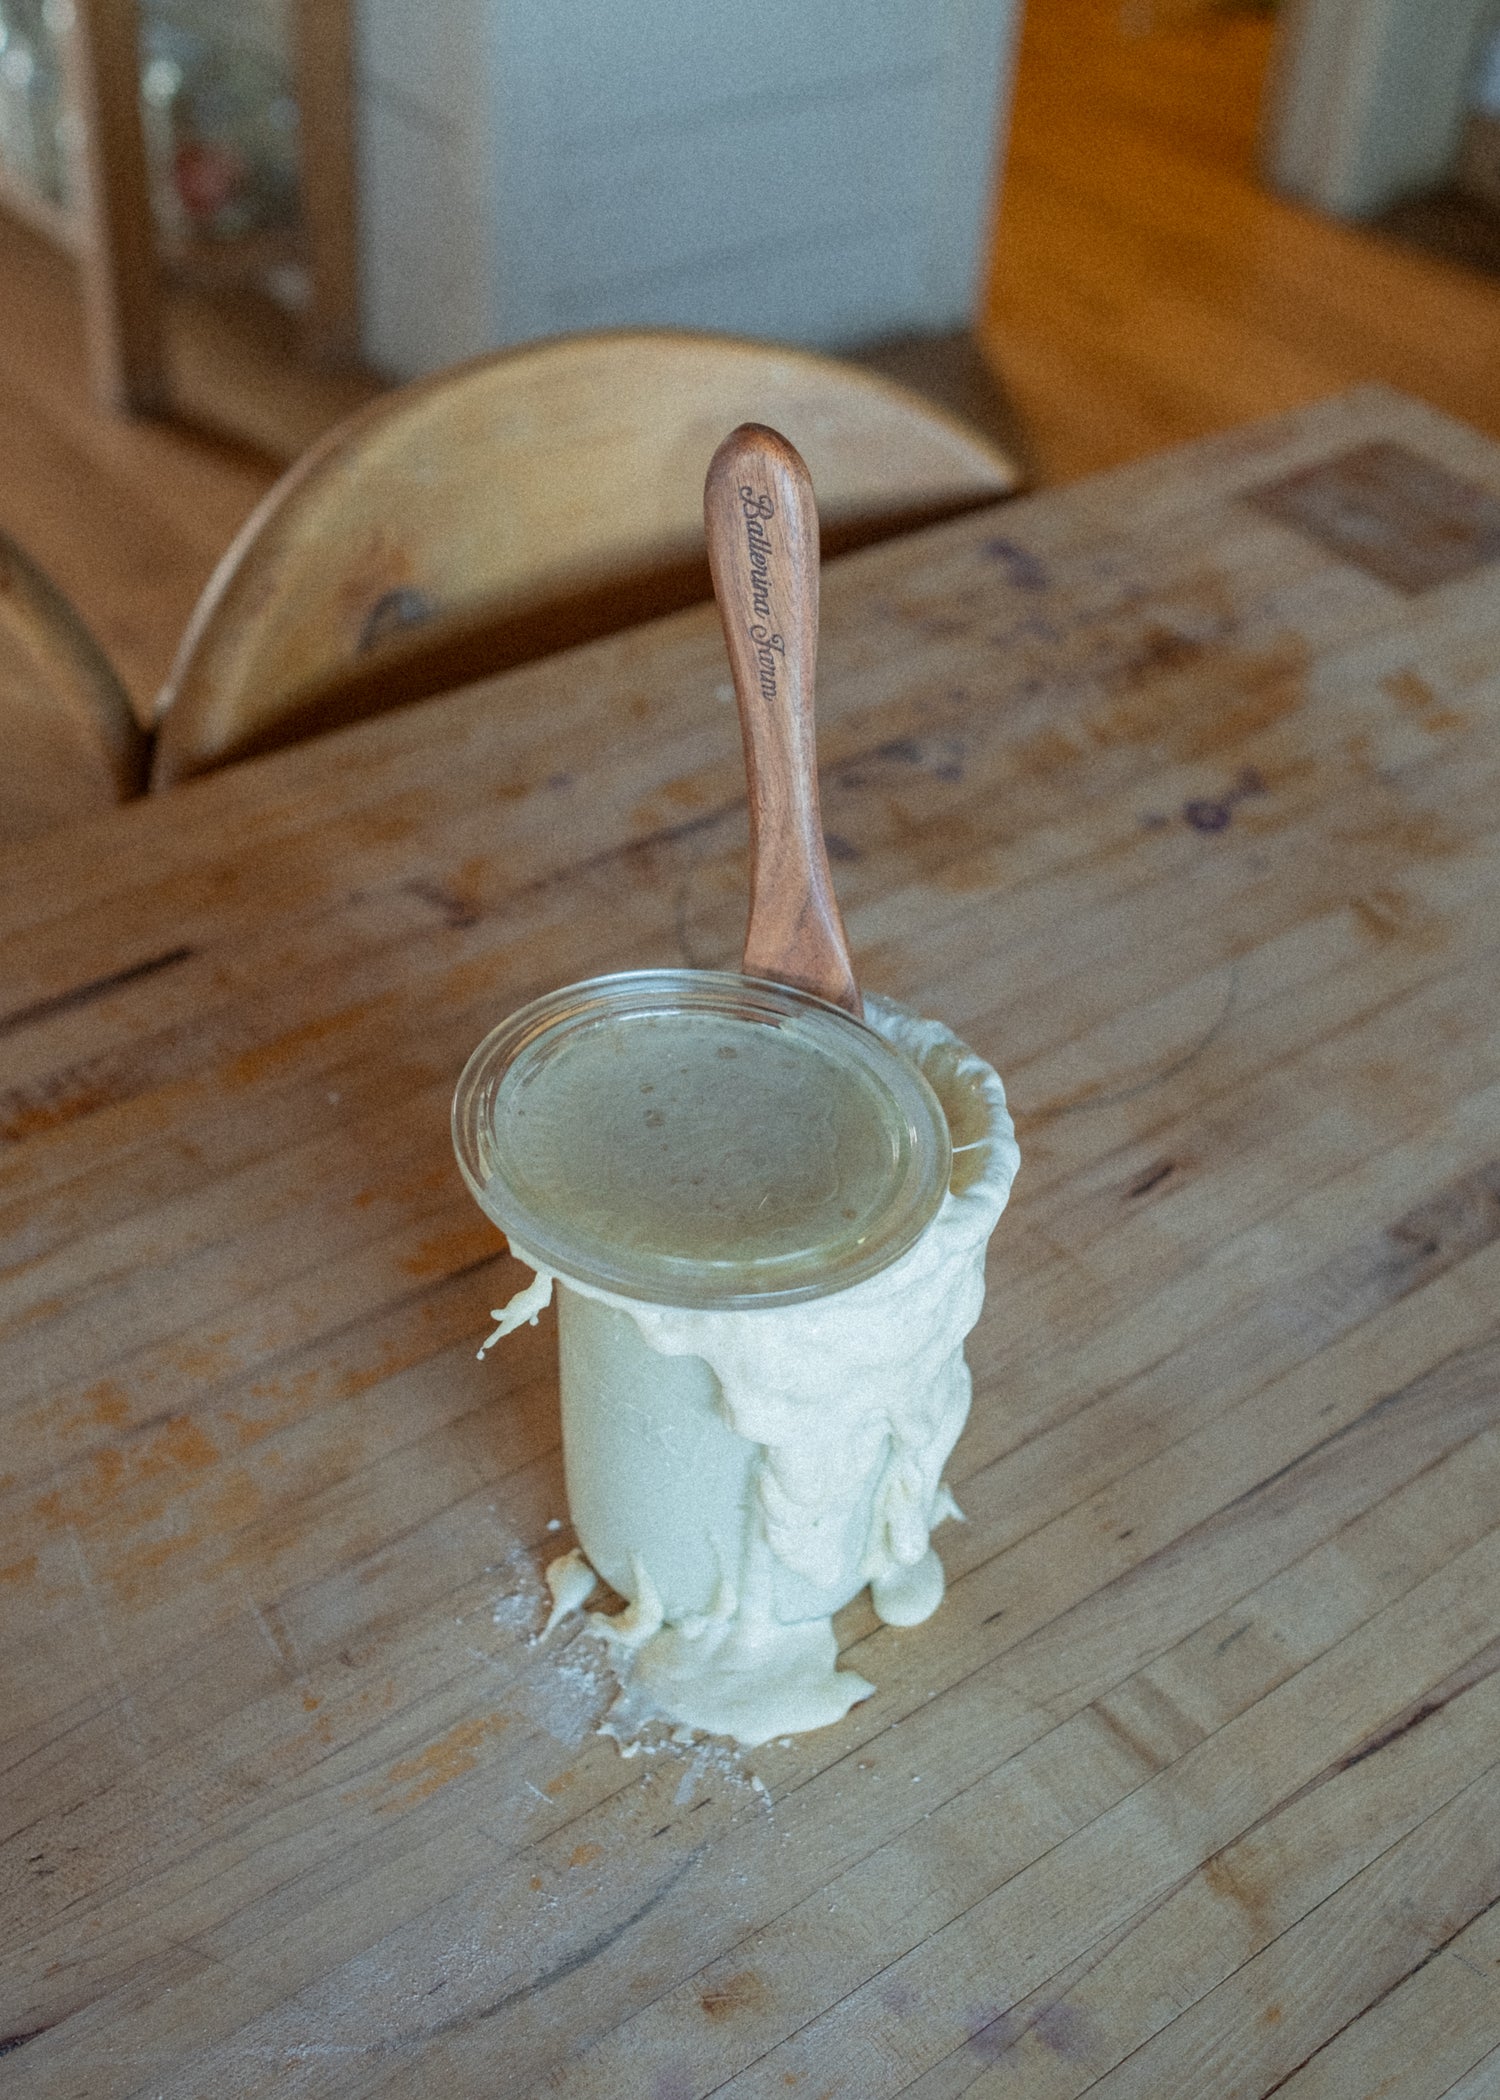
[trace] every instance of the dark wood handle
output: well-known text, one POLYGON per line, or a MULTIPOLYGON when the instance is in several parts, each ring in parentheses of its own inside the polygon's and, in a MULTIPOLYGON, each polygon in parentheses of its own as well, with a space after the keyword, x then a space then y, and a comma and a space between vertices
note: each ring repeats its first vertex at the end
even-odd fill
POLYGON ((810 475, 798 452, 783 436, 764 426, 745 423, 725 438, 710 463, 705 489, 705 523, 710 564, 738 701, 748 778, 751 831, 751 899, 743 962, 745 973, 792 984, 861 1015, 862 1004, 831 879, 819 811, 814 732, 814 686, 818 623, 818 522, 810 475))

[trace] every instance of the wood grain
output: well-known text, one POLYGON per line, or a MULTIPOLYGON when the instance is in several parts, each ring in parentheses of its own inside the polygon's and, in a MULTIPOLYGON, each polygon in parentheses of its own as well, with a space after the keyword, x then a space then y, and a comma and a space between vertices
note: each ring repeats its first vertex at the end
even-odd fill
POLYGON ((454 1076, 482 1031, 534 992, 598 969, 736 959, 749 861, 742 761, 711 607, 140 803, 0 857, 0 1702, 1 2081, 23 2095, 744 2096, 1209 2100, 1489 2100, 1500 2055, 1496 1738, 1500 1717, 1500 1039, 1495 1014, 1500 629, 1493 562, 1408 594, 1254 500, 1269 485, 1384 444, 1500 498, 1500 449, 1378 388, 829 563, 821 592, 822 803, 860 979, 952 1022, 1006 1074, 1025 1158, 971 1347, 976 1402, 952 1472, 967 1521, 939 1533, 950 1593, 928 1628, 895 1633, 857 1602, 837 1622, 844 1653, 880 1687, 839 1726, 745 1756, 670 1744, 630 1762, 590 1731, 610 1684, 585 1635, 536 1646, 542 1562, 568 1542, 548 1326, 476 1363, 487 1312, 521 1279, 457 1178, 445 1129, 454 1076))
POLYGON ((1420 254, 1362 225, 1337 221, 1271 193, 1260 172, 1261 104, 1277 13, 1253 6, 1180 7, 1157 0, 1029 0, 1023 14, 1005 166, 981 339, 1028 432, 1042 478, 1062 481, 1373 380, 1404 388, 1500 437, 1493 371, 1500 354, 1500 287, 1493 278, 1420 254))
POLYGON ((725 438, 710 462, 703 498, 708 554, 737 700, 747 772, 750 837, 750 903, 742 966, 747 974, 786 982, 863 1015, 829 867, 819 808, 814 708, 820 557, 817 510, 811 478, 799 453, 777 431, 746 423, 725 438))
POLYGON ((0 841, 8 845, 93 814, 144 791, 149 753, 126 695, 98 647, 62 594, 9 537, 0 531, 0 733, 6 756, 0 775, 0 841))
POLYGON ((67 258, 0 213, 0 438, 6 462, 3 524, 68 595, 114 664, 144 720, 190 612, 222 550, 287 460, 374 390, 368 382, 309 373, 292 362, 290 343, 270 325, 265 307, 187 291, 170 293, 175 399, 199 424, 126 421, 96 405, 92 397, 77 272, 67 258), (212 409, 223 423, 249 430, 263 449, 205 437, 201 421, 212 409))
POLYGON ((988 503, 1014 487, 1018 472, 989 442, 921 398, 845 362, 723 336, 642 330, 564 337, 493 353, 408 386, 352 417, 289 471, 229 551, 191 618, 162 697, 152 780, 161 787, 353 718, 354 711, 447 690, 461 666, 470 677, 521 662, 523 642, 563 647, 711 594, 701 525, 703 476, 718 440, 748 414, 773 415, 808 451, 836 529, 869 540, 988 503))

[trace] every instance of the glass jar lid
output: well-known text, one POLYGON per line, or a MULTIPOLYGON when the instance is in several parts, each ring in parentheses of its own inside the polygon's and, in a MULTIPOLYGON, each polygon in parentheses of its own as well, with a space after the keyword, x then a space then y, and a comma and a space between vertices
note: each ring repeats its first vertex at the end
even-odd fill
POLYGON ((948 1184, 952 1148, 944 1112, 922 1072, 874 1030, 839 1008, 789 987, 728 972, 650 969, 594 979, 547 994, 498 1025, 475 1050, 459 1082, 453 1109, 454 1143, 465 1178, 486 1213, 526 1252, 564 1276, 630 1297, 683 1306, 723 1309, 791 1303, 839 1290, 886 1267, 909 1247, 936 1213, 948 1184))

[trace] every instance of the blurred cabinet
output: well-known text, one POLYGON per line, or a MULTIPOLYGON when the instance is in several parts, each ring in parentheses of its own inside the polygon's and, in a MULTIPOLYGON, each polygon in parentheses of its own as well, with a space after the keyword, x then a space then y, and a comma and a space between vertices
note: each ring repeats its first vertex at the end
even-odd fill
POLYGON ((441 0, 0 0, 0 188, 43 229, 77 250, 86 272, 100 394, 128 408, 159 408, 168 393, 161 312, 165 283, 257 280, 300 305, 305 350, 327 363, 363 355, 402 377, 508 342, 605 326, 686 326, 837 349, 966 327, 977 302, 1006 124, 1018 0, 759 0, 752 10, 664 0, 441 0))
POLYGON ((257 286, 300 311, 303 348, 317 362, 344 362, 357 354, 359 325, 350 0, 246 0, 232 11, 213 0, 0 0, 0 201, 77 254, 82 269, 97 392, 113 407, 151 413, 169 402, 162 298, 168 281, 257 286))

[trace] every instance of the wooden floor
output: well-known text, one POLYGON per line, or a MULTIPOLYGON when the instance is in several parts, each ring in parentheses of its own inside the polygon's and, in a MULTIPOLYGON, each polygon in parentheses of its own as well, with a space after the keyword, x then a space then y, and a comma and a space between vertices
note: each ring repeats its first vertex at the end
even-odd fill
MULTIPOLYGON (((1180 0, 1027 0, 1003 199, 982 333, 985 347, 1023 425, 1038 478, 1063 481, 1256 416, 1312 401, 1365 378, 1384 378, 1495 435, 1500 433, 1500 284, 1282 203, 1257 185, 1254 142, 1272 18, 1180 0)), ((159 684, 192 604, 237 526, 288 459, 370 388, 364 380, 327 381, 299 370, 256 315, 250 327, 199 302, 177 317, 178 388, 194 420, 175 427, 122 424, 96 413, 88 398, 80 317, 71 266, 0 216, 0 520, 76 599, 144 711, 159 684), (206 425, 242 433, 230 443, 206 425)))
POLYGON ((1500 434, 1500 283, 1286 203, 1262 191, 1256 176, 1256 128, 1274 24, 1268 14, 1152 0, 1027 0, 1001 211, 984 326, 985 345, 1028 430, 1043 479, 1067 479, 1265 414, 1304 404, 1363 380, 1383 379, 1495 435, 1500 434))
POLYGON ((0 523, 72 598, 114 662, 144 717, 170 663, 176 642, 203 585, 241 523, 290 460, 373 389, 367 379, 309 373, 289 353, 288 326, 260 304, 182 295, 173 300, 170 341, 181 416, 172 423, 128 422, 98 411, 90 396, 76 271, 69 260, 0 212, 0 523))

